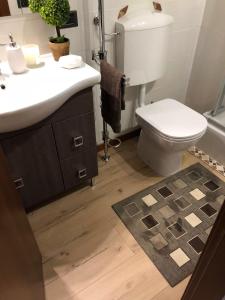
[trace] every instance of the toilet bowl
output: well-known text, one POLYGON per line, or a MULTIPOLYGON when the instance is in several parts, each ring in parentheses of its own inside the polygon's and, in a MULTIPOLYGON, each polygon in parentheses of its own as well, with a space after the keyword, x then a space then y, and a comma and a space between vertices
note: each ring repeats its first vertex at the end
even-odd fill
POLYGON ((136 111, 137 122, 142 128, 138 144, 138 154, 141 159, 155 171, 160 175, 164 176, 168 176, 173 174, 180 170, 182 165, 182 160, 184 152, 190 147, 194 145, 199 141, 206 131, 207 127, 207 121, 205 117, 177 101, 172 99, 165 99, 152 104, 140 107, 136 111))

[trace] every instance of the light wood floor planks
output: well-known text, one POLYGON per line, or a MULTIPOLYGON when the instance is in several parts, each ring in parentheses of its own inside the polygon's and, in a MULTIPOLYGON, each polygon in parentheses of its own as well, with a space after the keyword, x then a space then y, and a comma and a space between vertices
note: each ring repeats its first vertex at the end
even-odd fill
MULTIPOLYGON (((111 160, 107 165, 99 159, 99 175, 96 179, 96 186, 92 188, 88 187, 65 197, 60 200, 40 209, 29 215, 29 219, 42 254, 46 289, 46 300, 165 300, 179 300, 188 282, 188 279, 172 289, 143 251, 112 210, 111 205, 161 180, 157 175, 141 162, 136 153, 136 138, 124 143, 118 151, 111 150, 111 160)), ((186 167, 198 161, 197 159, 187 153, 182 166, 186 167)))

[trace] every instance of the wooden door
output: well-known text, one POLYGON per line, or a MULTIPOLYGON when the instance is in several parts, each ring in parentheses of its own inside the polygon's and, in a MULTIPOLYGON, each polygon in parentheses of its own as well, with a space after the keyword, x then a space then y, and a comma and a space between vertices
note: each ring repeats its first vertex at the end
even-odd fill
POLYGON ((10 12, 8 2, 8 0, 1 0, 0 3, 0 17, 9 16, 10 16, 10 12))
POLYGON ((28 210, 57 195, 64 192, 64 186, 54 139, 52 128, 49 124, 40 128, 32 130, 2 141, 3 149, 8 159, 12 176, 12 179, 15 183, 16 187, 20 193, 25 207, 28 210))
POLYGON ((225 204, 224 204, 215 224, 207 242, 206 246, 202 254, 195 270, 187 288, 182 299, 183 300, 223 300, 225 296, 225 204))
POLYGON ((0 300, 45 300, 42 267, 42 263, 41 256, 22 205, 21 200, 10 178, 8 167, 1 149, 0 150, 0 300))

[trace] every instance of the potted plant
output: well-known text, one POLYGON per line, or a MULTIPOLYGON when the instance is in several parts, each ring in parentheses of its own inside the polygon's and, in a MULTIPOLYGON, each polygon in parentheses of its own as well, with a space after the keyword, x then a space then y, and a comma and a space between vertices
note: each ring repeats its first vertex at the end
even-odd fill
POLYGON ((61 36, 60 27, 66 23, 69 18, 70 10, 69 0, 29 0, 29 8, 32 10, 30 11, 39 13, 43 20, 48 24, 56 27, 56 31, 57 35, 56 37, 49 37, 49 47, 51 50, 54 58, 57 62, 61 56, 69 54, 70 43, 69 39, 62 35, 61 36))

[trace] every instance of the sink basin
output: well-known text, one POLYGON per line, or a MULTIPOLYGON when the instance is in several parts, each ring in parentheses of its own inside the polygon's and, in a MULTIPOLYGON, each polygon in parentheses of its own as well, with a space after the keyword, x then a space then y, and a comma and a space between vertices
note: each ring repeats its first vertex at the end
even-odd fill
POLYGON ((28 127, 37 123, 43 120, 60 108, 71 96, 86 88, 91 87, 100 82, 100 73, 85 63, 82 68, 75 69, 63 69, 53 59, 50 55, 45 55, 41 57, 43 64, 41 67, 34 69, 29 69, 26 73, 15 75, 11 73, 6 63, 1 64, 0 66, 5 78, 4 83, 7 89, 0 89, 0 133, 4 133, 14 131, 28 127))

